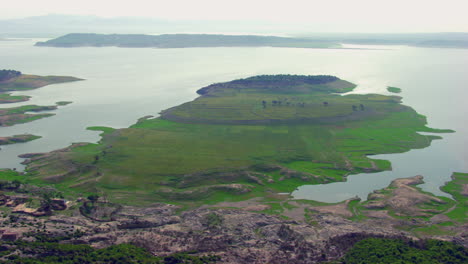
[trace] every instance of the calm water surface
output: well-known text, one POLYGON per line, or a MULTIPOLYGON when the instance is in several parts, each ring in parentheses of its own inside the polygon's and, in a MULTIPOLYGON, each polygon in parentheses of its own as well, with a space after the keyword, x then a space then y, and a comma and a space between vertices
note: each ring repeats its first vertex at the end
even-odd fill
POLYGON ((33 47, 34 40, 16 41, 0 41, 0 68, 16 69, 26 73, 44 75, 68 75, 86 79, 80 82, 52 85, 31 91, 13 93, 31 95, 32 99, 27 102, 4 105, 0 107, 10 107, 28 104, 51 105, 58 101, 74 101, 71 105, 63 106, 54 112, 55 116, 25 124, 0 129, 0 136, 29 133, 44 137, 31 142, 5 146, 0 150, 0 167, 21 169, 19 154, 34 152, 43 152, 65 147, 74 142, 95 142, 99 140, 98 132, 86 131, 87 126, 103 125, 120 128, 129 126, 142 116, 157 115, 162 110, 196 98, 196 90, 211 83, 227 81, 259 74, 331 74, 358 84, 356 93, 386 93, 386 85, 402 87, 403 102, 428 117, 429 127, 455 129, 456 133, 443 135, 444 139, 436 141, 430 147, 401 154, 380 155, 375 158, 390 159, 394 171, 350 176, 347 182, 301 187, 292 194, 296 197, 331 202, 343 200, 357 195, 364 199, 372 190, 387 186, 392 179, 422 174, 425 178, 424 189, 441 195, 438 187, 448 180, 453 171, 468 171, 468 107, 465 101, 468 94, 468 50, 453 49, 414 48, 401 46, 381 47, 371 50, 350 49, 342 50, 275 48, 197 48, 175 49, 87 48, 59 48, 33 47))

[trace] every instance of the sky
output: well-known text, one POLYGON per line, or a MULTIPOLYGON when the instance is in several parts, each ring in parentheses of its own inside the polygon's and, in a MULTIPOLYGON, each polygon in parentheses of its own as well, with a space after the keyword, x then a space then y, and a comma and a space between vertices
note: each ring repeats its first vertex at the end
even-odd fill
POLYGON ((284 0, 280 1, 274 0, 131 0, 125 1, 109 0, 16 0, 14 1, 3 1, 0 11, 0 19, 8 19, 51 14, 68 14, 93 15, 105 17, 130 16, 152 17, 173 20, 202 20, 259 21, 295 25, 310 26, 317 31, 328 31, 316 29, 327 29, 331 31, 352 32, 468 32, 468 0, 319 0, 284 0))

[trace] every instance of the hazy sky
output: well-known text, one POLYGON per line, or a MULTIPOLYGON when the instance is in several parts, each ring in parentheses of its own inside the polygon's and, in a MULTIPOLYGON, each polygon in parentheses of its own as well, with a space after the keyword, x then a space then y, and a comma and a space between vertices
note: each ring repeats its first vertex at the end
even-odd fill
POLYGON ((0 12, 0 19, 6 19, 49 14, 72 14, 93 15, 109 17, 118 16, 140 16, 179 20, 250 20, 269 21, 277 23, 298 23, 310 25, 317 29, 321 27, 336 31, 367 32, 371 31, 398 32, 434 32, 449 31, 468 32, 468 0, 319 0, 285 0, 281 1, 271 0, 72 0, 15 0, 11 1, 2 1, 0 12))

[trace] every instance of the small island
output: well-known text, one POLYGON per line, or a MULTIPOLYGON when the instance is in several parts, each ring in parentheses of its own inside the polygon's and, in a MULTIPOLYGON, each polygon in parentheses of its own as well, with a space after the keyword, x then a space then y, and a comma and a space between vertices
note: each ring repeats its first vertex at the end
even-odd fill
POLYGON ((57 104, 55 105, 62 106, 63 106, 73 103, 72 101, 59 101, 55 103, 57 104))
POLYGON ((30 141, 41 138, 41 136, 39 136, 28 134, 23 134, 21 135, 16 135, 9 137, 0 137, 0 145, 6 145, 11 144, 22 143, 30 141))
POLYGON ((401 88, 394 87, 390 86, 388 86, 387 89, 388 92, 395 93, 401 93, 402 89, 401 91, 401 88))
POLYGON ((36 114, 28 113, 26 112, 40 112, 45 111, 56 110, 58 106, 44 106, 30 105, 21 106, 10 108, 0 108, 0 127, 11 126, 15 124, 31 122, 32 121, 43 118, 53 116, 53 113, 40 113, 36 114))
POLYGON ((107 47, 111 46, 120 47, 145 48, 145 47, 160 48, 179 48, 202 47, 259 47, 263 46, 276 47, 307 48, 338 48, 342 46, 336 42, 332 42, 324 40, 314 40, 302 38, 295 38, 271 36, 243 35, 227 35, 205 34, 172 34, 154 35, 132 34, 112 34, 72 33, 60 37, 43 42, 37 42, 35 46, 60 47, 107 47))
POLYGON ((27 101, 32 97, 29 96, 20 95, 18 96, 12 96, 8 93, 0 93, 0 104, 13 103, 27 101))

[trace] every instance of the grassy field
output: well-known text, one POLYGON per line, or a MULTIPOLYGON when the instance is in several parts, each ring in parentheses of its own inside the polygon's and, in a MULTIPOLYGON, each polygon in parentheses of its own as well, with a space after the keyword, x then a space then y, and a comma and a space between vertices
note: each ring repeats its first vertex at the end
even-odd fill
POLYGON ((341 80, 312 85, 295 82, 290 86, 284 85, 272 87, 254 80, 247 85, 238 82, 219 84, 204 90, 204 95, 194 101, 166 111, 161 118, 142 120, 128 129, 92 128, 103 132, 100 144, 90 144, 47 155, 29 165, 30 179, 38 179, 80 191, 106 193, 111 200, 131 204, 158 202, 193 204, 240 200, 280 192, 291 192, 300 185, 343 181, 348 174, 386 170, 390 169, 390 162, 366 158, 370 154, 395 153, 429 146, 431 141, 439 137, 420 135, 417 131, 450 132, 426 128, 426 118, 418 114, 409 107, 401 105, 399 97, 376 95, 353 95, 341 96, 334 93, 352 90, 354 85, 341 80), (262 101, 268 101, 264 107, 262 101))
POLYGON ((454 173, 452 176, 452 180, 442 187, 441 186, 441 190, 450 194, 451 194, 454 199, 457 203, 456 205, 450 212, 446 213, 447 216, 456 221, 462 222, 466 222, 468 218, 468 173, 454 173))

